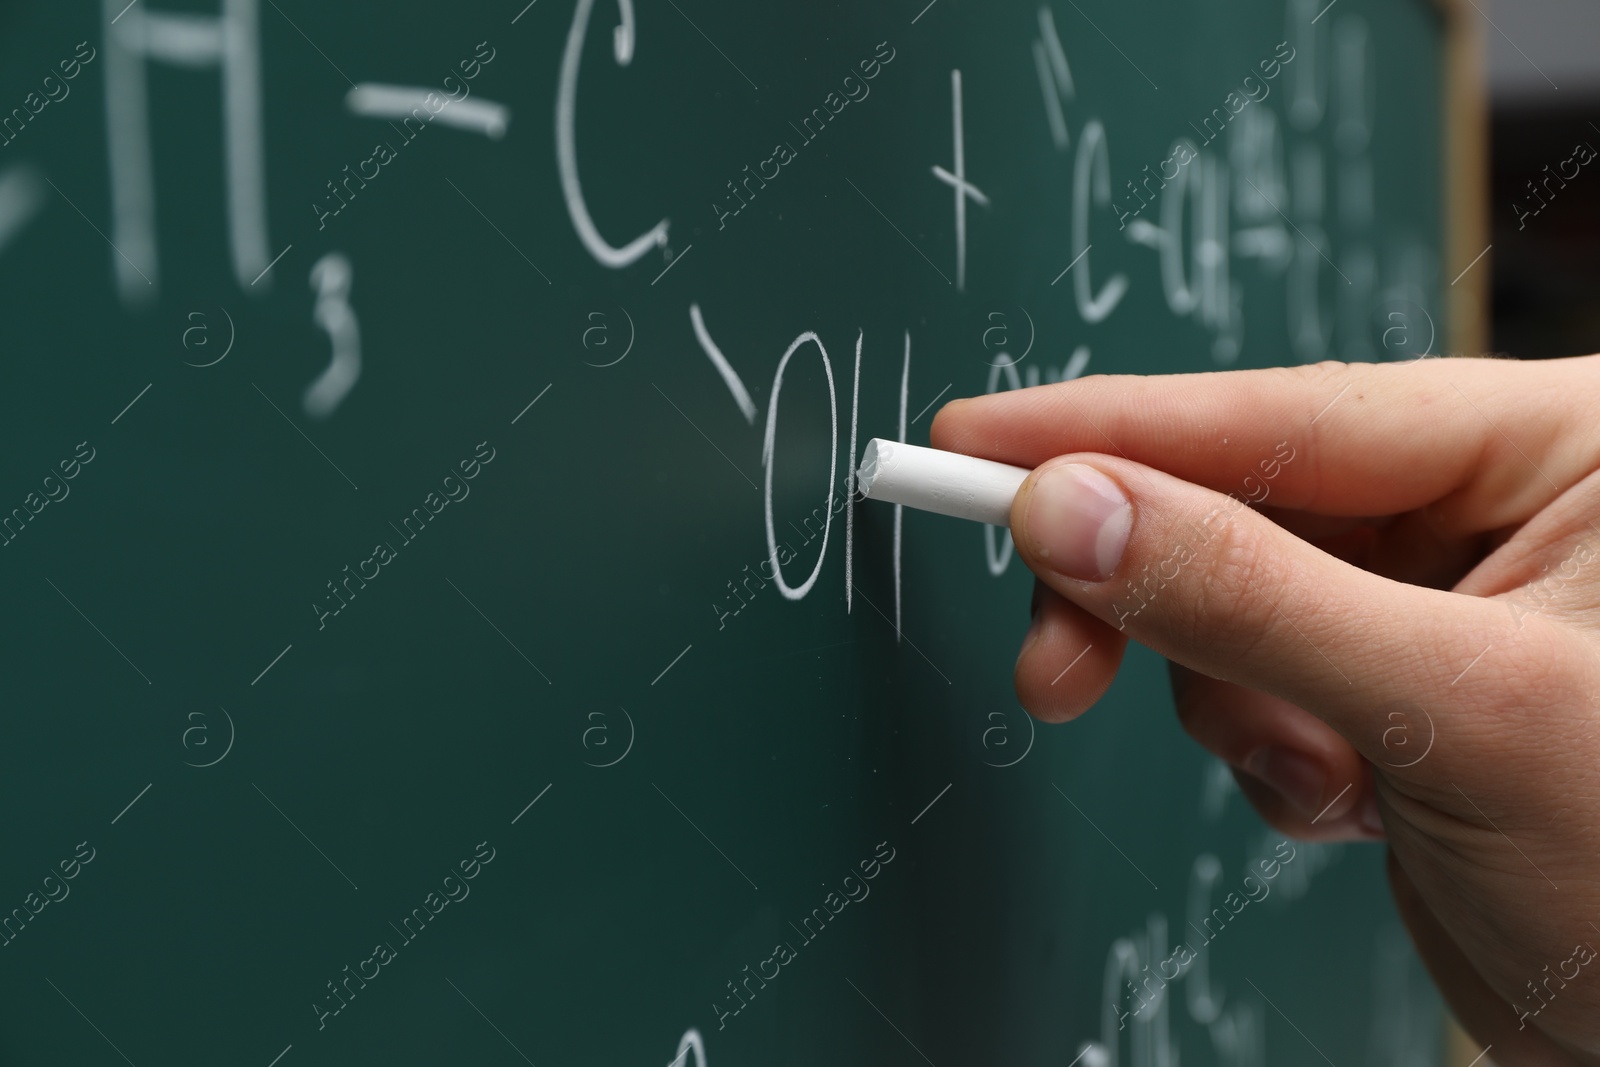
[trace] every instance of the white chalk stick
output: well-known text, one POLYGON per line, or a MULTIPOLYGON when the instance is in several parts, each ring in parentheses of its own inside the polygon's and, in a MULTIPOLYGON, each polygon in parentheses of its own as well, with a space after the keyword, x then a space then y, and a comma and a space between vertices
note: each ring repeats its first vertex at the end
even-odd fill
POLYGON ((858 485, 865 497, 946 515, 1001 526, 1008 525, 1012 500, 1030 471, 1023 468, 940 450, 873 438, 866 446, 858 473, 858 485))

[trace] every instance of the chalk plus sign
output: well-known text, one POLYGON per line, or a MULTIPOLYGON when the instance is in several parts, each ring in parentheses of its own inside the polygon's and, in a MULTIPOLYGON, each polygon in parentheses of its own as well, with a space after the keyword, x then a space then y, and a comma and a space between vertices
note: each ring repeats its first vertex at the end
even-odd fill
POLYGON ((951 185, 955 192, 955 217, 957 256, 956 287, 964 292, 966 249, 966 202, 968 198, 985 207, 989 207, 989 200, 983 192, 965 179, 961 71, 951 70, 953 116, 954 174, 937 165, 931 169, 936 178, 951 185))

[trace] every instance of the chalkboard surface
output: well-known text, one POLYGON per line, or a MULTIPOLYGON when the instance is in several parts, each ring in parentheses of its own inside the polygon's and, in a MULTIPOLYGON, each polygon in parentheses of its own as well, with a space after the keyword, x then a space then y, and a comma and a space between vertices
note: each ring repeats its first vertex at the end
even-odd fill
POLYGON ((1286 845, 1250 813, 1225 771, 1180 734, 1159 659, 1136 649, 1103 706, 1072 727, 1034 727, 1010 689, 1031 584, 1002 531, 850 500, 852 459, 873 435, 922 442, 943 399, 1102 372, 1160 372, 1440 352, 1440 24, 1423 3, 1049 0, 746 4, 715 0, 314 3, 309 0, 16 0, 0 16, 0 277, 8 358, 0 408, 0 586, 8 608, 0 809, 9 814, 0 927, 0 1060, 7 1064, 605 1063, 1418 1064, 1434 1062, 1438 1006, 1384 897, 1380 849, 1286 845))

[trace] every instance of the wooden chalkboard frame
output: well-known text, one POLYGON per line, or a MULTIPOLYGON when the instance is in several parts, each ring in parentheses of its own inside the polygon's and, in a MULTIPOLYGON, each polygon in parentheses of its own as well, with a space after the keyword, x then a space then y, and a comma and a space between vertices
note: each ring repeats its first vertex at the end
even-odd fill
POLYGON ((1453 353, 1476 355, 1485 352, 1490 342, 1489 304, 1492 255, 1489 251, 1487 98, 1482 25, 1466 0, 1432 0, 1443 21, 1445 60, 1443 78, 1445 136, 1444 145, 1444 271, 1453 279, 1482 253, 1484 259, 1453 283, 1445 285, 1448 340, 1453 353))
MULTIPOLYGON (((1453 277, 1489 246, 1487 93, 1482 29, 1465 0, 1431 0, 1443 23, 1445 60, 1443 73, 1444 125, 1444 247, 1446 270, 1453 277)), ((1486 351, 1489 344, 1489 305, 1492 253, 1486 252, 1477 267, 1444 288, 1451 352, 1476 355, 1486 351)), ((1480 1048, 1445 1009, 1445 1063, 1450 1067, 1493 1067, 1480 1048)))

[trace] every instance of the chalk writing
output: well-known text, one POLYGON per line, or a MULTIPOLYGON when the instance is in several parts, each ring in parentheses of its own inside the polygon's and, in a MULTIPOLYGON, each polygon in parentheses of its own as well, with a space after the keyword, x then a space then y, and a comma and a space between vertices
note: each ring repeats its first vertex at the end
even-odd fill
POLYGON ((317 261, 310 274, 310 281, 317 294, 313 315, 314 322, 327 333, 332 347, 331 361, 323 373, 308 386, 302 401, 306 413, 313 418, 324 419, 332 415, 358 380, 361 372, 361 352, 359 324, 348 302, 353 273, 348 258, 338 253, 329 253, 317 261))
POLYGON ((1033 44, 1032 50, 1052 139, 1057 149, 1063 151, 1069 146, 1070 137, 1061 103, 1075 99, 1075 89, 1066 56, 1058 35, 1051 10, 1048 6, 1040 6, 1038 13, 1040 36, 1033 44))
MULTIPOLYGON (((562 58, 556 100, 556 153, 562 189, 569 216, 583 245, 600 264, 617 269, 628 266, 654 247, 666 245, 669 222, 665 219, 621 248, 610 245, 599 233, 587 206, 577 168, 576 119, 578 76, 582 52, 594 0, 578 0, 562 58)), ((631 63, 635 46, 632 0, 618 0, 620 21, 613 38, 615 60, 619 66, 626 67, 631 63)))
POLYGON ((154 299, 159 282, 155 198, 145 61, 159 61, 184 67, 215 66, 221 69, 229 239, 236 280, 257 296, 270 285, 252 286, 271 267, 267 219, 258 8, 256 0, 224 0, 221 16, 209 17, 150 10, 148 3, 130 11, 121 0, 102 0, 105 48, 105 104, 113 215, 112 223, 113 267, 120 295, 129 304, 154 299))
POLYGON ((321 231, 326 228, 328 219, 340 215, 363 189, 399 157, 399 150, 408 146, 436 120, 445 125, 474 128, 506 121, 503 116, 486 115, 482 106, 465 103, 471 91, 469 83, 498 53, 485 40, 477 44, 473 58, 459 61, 462 76, 448 75, 441 82, 443 93, 394 87, 354 86, 347 95, 346 104, 355 114, 379 117, 402 117, 400 126, 389 125, 397 134, 398 148, 389 139, 375 144, 369 156, 357 163, 355 173, 347 163, 342 169, 343 177, 325 182, 330 194, 311 205, 321 231), (399 108, 408 102, 411 106, 402 112, 399 108))
POLYGON ((837 469, 838 416, 833 374, 827 353, 819 337, 808 330, 793 341, 780 359, 775 372, 770 397, 762 456, 766 472, 763 501, 768 550, 773 582, 782 596, 791 600, 801 600, 810 590, 818 578, 826 558, 826 551, 833 513, 831 506, 825 517, 821 544, 816 562, 809 576, 797 587, 790 586, 783 575, 776 538, 773 511, 773 486, 776 432, 784 372, 789 361, 800 347, 809 342, 815 345, 821 359, 828 389, 832 431, 830 435, 830 471, 828 481, 828 500, 832 503, 837 469))
POLYGON ((935 177, 951 186, 954 191, 955 228, 957 255, 956 288, 964 292, 966 271, 966 206, 968 198, 986 208, 990 205, 988 197, 966 179, 962 100, 962 83, 960 70, 951 70, 953 149, 953 172, 936 165, 931 169, 935 177))

